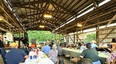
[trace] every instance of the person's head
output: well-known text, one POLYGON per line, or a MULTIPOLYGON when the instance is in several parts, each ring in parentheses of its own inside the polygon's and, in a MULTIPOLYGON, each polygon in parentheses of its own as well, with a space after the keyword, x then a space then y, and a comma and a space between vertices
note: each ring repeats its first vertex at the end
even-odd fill
POLYGON ((111 52, 116 51, 116 46, 115 46, 111 48, 111 52))
POLYGON ((55 45, 53 45, 52 48, 53 50, 57 50, 57 46, 55 45))
POLYGON ((49 43, 49 41, 45 42, 45 45, 48 45, 49 43))
POLYGON ((36 44, 31 44, 31 48, 36 48, 36 44))
POLYGON ((94 40, 92 40, 92 43, 96 43, 96 41, 94 40))
POLYGON ((0 36, 0 40, 3 38, 1 34, 0 36))
POLYGON ((110 48, 112 48, 112 44, 107 44, 108 48, 112 49, 110 48))
POLYGON ((91 43, 87 43, 86 46, 86 48, 90 49, 91 47, 91 43))
POLYGON ((18 48, 18 43, 12 42, 14 43, 10 43, 10 47, 13 48, 18 48))

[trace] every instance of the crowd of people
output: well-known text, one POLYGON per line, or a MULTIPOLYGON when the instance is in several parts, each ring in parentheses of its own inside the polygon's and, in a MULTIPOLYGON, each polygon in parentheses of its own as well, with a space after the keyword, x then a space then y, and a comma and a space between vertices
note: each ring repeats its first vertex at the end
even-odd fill
POLYGON ((85 44, 82 42, 80 46, 80 50, 83 50, 80 57, 83 58, 89 58, 92 62, 94 64, 101 64, 105 62, 102 62, 99 56, 98 55, 98 51, 105 51, 103 52, 107 53, 109 54, 106 54, 110 56, 106 58, 106 62, 104 63, 109 64, 116 64, 114 63, 113 63, 116 58, 116 46, 113 47, 112 44, 110 44, 104 43, 104 42, 99 44, 99 47, 97 44, 94 40, 90 43, 85 44))
POLYGON ((54 64, 56 64, 58 60, 57 58, 59 53, 60 56, 62 54, 62 50, 59 44, 54 44, 53 42, 51 43, 48 41, 45 42, 44 46, 43 46, 40 48, 38 48, 36 44, 32 44, 31 46, 28 46, 24 44, 19 48, 18 45, 18 43, 14 42, 10 43, 9 47, 10 45, 10 50, 7 52, 5 51, 4 44, 2 40, 2 36, 0 36, 0 55, 2 56, 3 62, 2 64, 19 64, 20 62, 24 62, 25 60, 25 59, 29 58, 29 55, 30 51, 34 50, 32 49, 37 49, 38 51, 38 49, 48 56, 49 59, 50 57, 51 62, 52 60, 54 64))
MULTIPOLYGON (((67 46, 67 44, 65 43, 66 45, 64 46, 64 44, 57 44, 59 43, 55 44, 52 40, 52 42, 46 41, 44 45, 40 48, 39 49, 40 50, 50 58, 53 63, 56 64, 58 63, 58 56, 61 56, 62 54, 62 47, 64 47, 70 48, 71 49, 75 47, 78 49, 82 50, 82 53, 80 55, 80 59, 83 58, 87 58, 91 60, 93 64, 102 64, 99 56, 98 55, 97 47, 98 48, 100 47, 95 43, 97 42, 93 41, 90 43, 86 43, 86 44, 83 42, 78 43, 78 45, 72 46, 74 45, 67 46)), ((3 62, 5 64, 19 64, 20 62, 24 62, 26 58, 27 59, 29 57, 29 53, 32 49, 36 49, 38 50, 38 46, 37 48, 36 44, 32 44, 30 47, 24 44, 24 45, 20 47, 22 48, 19 48, 17 43, 14 42, 10 43, 10 48, 9 52, 6 52, 4 48, 5 46, 4 47, 4 42, 2 40, 2 36, 0 36, 0 55, 2 56, 3 62)), ((110 56, 107 58, 106 63, 109 64, 113 63, 114 59, 116 59, 116 47, 109 46, 111 47, 109 47, 110 51, 110 56)), ((103 43, 101 44, 99 45, 102 46, 108 47, 105 43, 103 43)))
POLYGON ((87 58, 91 60, 93 64, 100 64, 104 63, 109 64, 113 63, 116 58, 116 46, 113 47, 112 44, 108 43, 108 44, 104 42, 99 44, 98 46, 98 43, 94 40, 92 40, 91 43, 87 43, 81 42, 77 43, 77 45, 73 44, 68 44, 70 45, 66 44, 64 47, 72 49, 80 49, 82 52, 80 58, 80 59, 83 58, 87 58), (102 51, 105 53, 107 53, 107 55, 110 55, 106 58, 106 62, 103 62, 101 58, 99 56, 98 50, 99 51, 103 52, 102 51))

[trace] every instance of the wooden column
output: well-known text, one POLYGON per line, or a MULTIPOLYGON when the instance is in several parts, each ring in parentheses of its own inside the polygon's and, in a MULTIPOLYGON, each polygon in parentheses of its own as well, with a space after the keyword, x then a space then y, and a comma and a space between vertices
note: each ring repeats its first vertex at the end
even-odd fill
POLYGON ((75 39, 75 32, 74 35, 74 44, 76 44, 75 39))
POLYGON ((99 34, 99 25, 97 25, 96 30, 96 40, 99 46, 100 43, 99 34))
POLYGON ((56 32, 54 36, 55 39, 53 40, 56 40, 56 32))
POLYGON ((78 35, 78 31, 76 34, 77 39, 76 39, 78 43, 79 38, 78 35))
POLYGON ((67 33, 67 41, 69 44, 69 37, 67 33))
POLYGON ((65 34, 64 37, 66 41, 66 43, 69 43, 69 39, 68 34, 65 34))
POLYGON ((22 47, 21 46, 21 39, 20 41, 21 37, 21 32, 19 32, 19 39, 18 48, 22 47))
POLYGON ((59 42, 61 38, 60 37, 60 33, 59 36, 59 42))

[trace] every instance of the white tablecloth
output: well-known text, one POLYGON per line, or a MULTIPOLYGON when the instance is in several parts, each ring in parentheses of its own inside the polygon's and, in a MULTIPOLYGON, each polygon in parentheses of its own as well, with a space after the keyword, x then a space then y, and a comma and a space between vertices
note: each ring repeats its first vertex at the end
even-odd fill
MULTIPOLYGON (((67 53, 72 56, 77 57, 77 58, 81 56, 79 55, 83 52, 81 50, 77 49, 72 49, 66 48, 62 48, 63 52, 67 53)), ((108 58, 109 57, 109 53, 103 52, 98 52, 99 57, 104 58, 108 58)))
POLYGON ((54 64, 43 52, 39 52, 39 54, 37 58, 36 59, 32 58, 34 59, 30 59, 30 57, 26 59, 24 64, 54 64))
POLYGON ((32 59, 28 58, 27 60, 26 58, 25 64, 55 64, 48 58, 43 58, 39 60, 35 59, 32 59))

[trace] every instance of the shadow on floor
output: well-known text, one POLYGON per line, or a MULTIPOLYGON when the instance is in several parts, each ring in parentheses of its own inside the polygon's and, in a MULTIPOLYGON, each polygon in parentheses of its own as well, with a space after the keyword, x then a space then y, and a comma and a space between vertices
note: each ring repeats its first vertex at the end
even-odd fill
POLYGON ((68 57, 60 56, 62 57, 58 57, 59 60, 63 60, 64 62, 64 64, 77 64, 75 63, 69 60, 71 59, 68 57))

